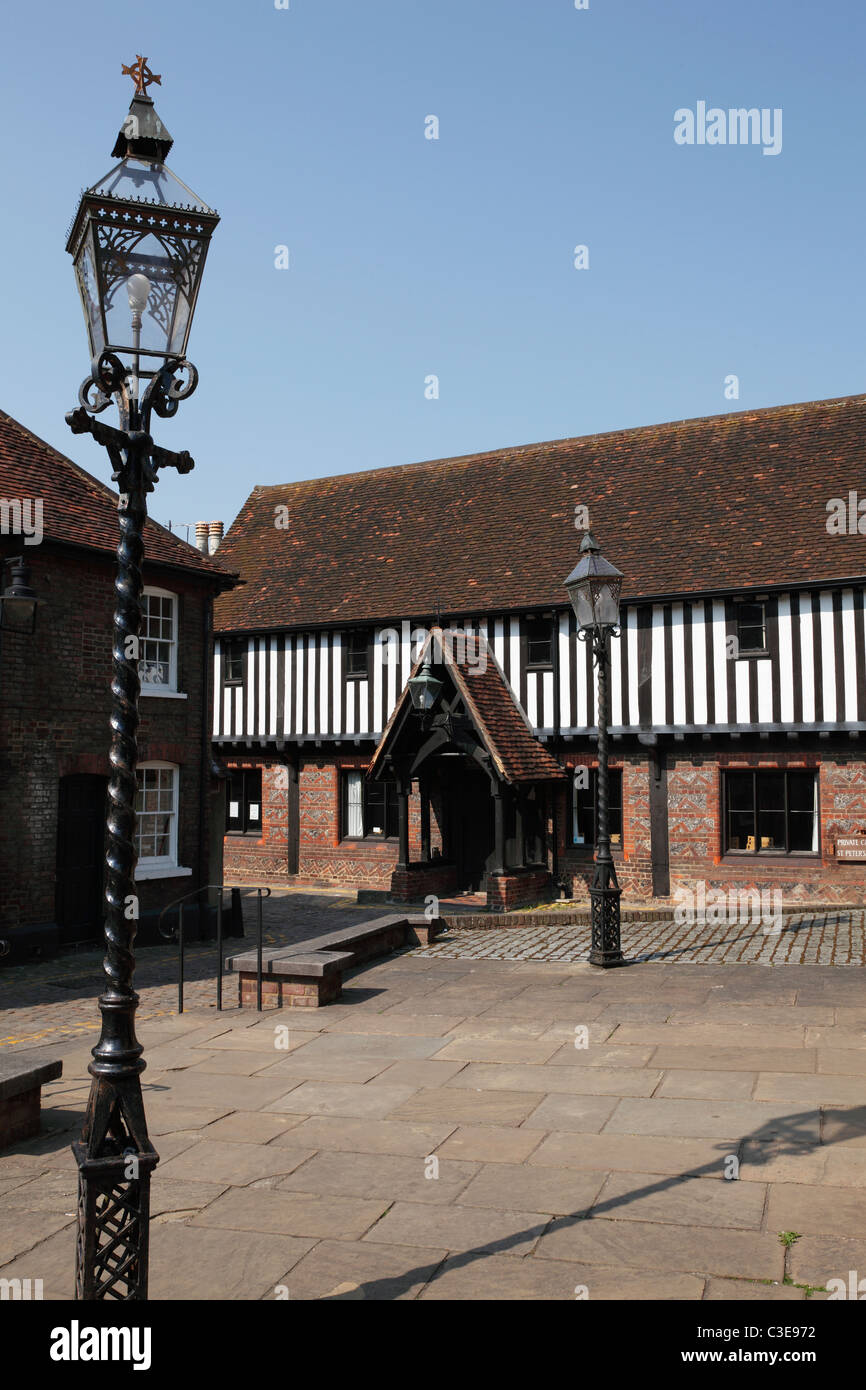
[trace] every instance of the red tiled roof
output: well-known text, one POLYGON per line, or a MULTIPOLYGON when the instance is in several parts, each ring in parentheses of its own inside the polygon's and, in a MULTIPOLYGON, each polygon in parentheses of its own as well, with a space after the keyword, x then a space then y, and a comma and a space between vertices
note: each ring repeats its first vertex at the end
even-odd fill
MULTIPOLYGON (((7 499, 42 499, 44 539, 115 554, 118 539, 117 494, 31 432, 12 417, 0 410, 0 497, 7 499)), ((146 562, 150 565, 163 565, 194 572, 219 583, 221 588, 235 582, 230 565, 217 565, 213 558, 198 551, 148 517, 144 531, 146 562)))
POLYGON ((648 597, 823 581, 866 576, 866 543, 861 536, 828 536, 826 502, 865 485, 866 397, 857 396, 684 421, 253 490, 222 544, 220 561, 239 570, 246 583, 218 600, 214 622, 222 630, 383 621, 442 614, 460 615, 565 604, 563 582, 577 561, 580 536, 574 525, 575 506, 583 505, 606 556, 625 573, 623 597, 648 597), (288 508, 288 530, 275 526, 275 508, 288 508))
MULTIPOLYGON (((416 675, 432 642, 436 644, 436 654, 432 663, 434 674, 443 667, 448 671, 468 710, 477 734, 500 776, 508 783, 560 780, 566 775, 560 765, 536 738, 527 718, 517 703, 489 644, 478 634, 445 632, 433 628, 424 644, 412 673, 416 675)), ((368 770, 372 774, 390 748, 392 733, 411 699, 409 688, 405 685, 384 731, 368 770)))

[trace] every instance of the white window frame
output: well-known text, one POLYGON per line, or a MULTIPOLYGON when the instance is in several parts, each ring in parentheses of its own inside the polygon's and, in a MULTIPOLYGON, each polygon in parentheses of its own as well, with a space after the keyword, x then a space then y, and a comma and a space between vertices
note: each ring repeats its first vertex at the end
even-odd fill
MULTIPOLYGON (((135 873, 135 881, 150 878, 178 877, 191 875, 192 869, 179 866, 177 858, 178 835, 180 767, 176 764, 158 760, 152 760, 139 764, 138 771, 142 773, 151 770, 168 770, 172 772, 172 797, 171 818, 168 854, 159 856, 143 856, 137 862, 135 873)), ((139 824, 137 816, 135 839, 137 844, 139 824)))
MULTIPOLYGON (((154 586, 144 586, 143 597, 151 597, 166 598, 171 600, 171 612, 172 634, 169 653, 169 679, 167 683, 151 683, 141 679, 141 691, 144 696, 180 696, 177 686, 177 677, 179 630, 178 614, 179 610, 177 593, 154 586)), ((142 650, 146 639, 146 634, 143 630, 141 638, 142 650)))

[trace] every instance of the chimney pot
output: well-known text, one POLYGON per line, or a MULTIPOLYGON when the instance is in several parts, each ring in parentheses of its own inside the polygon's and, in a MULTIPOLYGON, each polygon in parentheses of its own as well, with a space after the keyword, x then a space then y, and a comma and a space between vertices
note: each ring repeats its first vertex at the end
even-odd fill
POLYGON ((196 548, 203 553, 208 553, 208 523, 204 522, 197 522, 195 526, 195 533, 196 537, 195 542, 196 548))
POLYGON ((217 551, 223 537, 224 525, 222 521, 210 521, 208 531, 208 553, 212 555, 217 551))

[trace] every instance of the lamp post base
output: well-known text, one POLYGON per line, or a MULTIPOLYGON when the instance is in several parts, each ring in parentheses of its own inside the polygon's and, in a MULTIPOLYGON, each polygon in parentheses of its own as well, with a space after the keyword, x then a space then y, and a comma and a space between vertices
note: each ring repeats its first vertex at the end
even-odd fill
POLYGON ((621 951, 620 926, 620 905, 621 889, 617 886, 601 885, 594 882, 590 889, 591 911, 591 948, 588 962, 592 965, 609 968, 628 964, 621 951))
POLYGON ((86 1146, 78 1141, 72 1145, 79 1171, 78 1215, 79 1222, 76 1264, 76 1301, 111 1299, 125 1301, 147 1300, 150 1191, 151 1174, 159 1157, 150 1145, 143 1153, 131 1145, 126 1152, 95 1159, 87 1157, 86 1146))

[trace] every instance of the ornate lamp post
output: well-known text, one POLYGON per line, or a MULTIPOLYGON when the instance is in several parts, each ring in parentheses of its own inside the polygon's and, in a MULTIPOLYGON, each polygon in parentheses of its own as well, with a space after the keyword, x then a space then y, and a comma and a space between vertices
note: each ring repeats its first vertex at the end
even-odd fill
POLYGON ((147 94, 148 84, 159 81, 139 54, 135 64, 122 70, 135 80, 135 94, 111 155, 118 161, 106 175, 82 194, 66 247, 74 262, 92 356, 91 372, 79 392, 80 406, 65 417, 74 434, 88 432, 108 450, 118 491, 119 535, 114 626, 105 936, 105 989, 99 1001, 103 1027, 89 1069, 93 1079, 81 1138, 73 1147, 79 1170, 79 1223, 76 1263, 76 1299, 142 1300, 147 1298, 150 1176, 159 1159, 148 1137, 140 1080, 145 1065, 135 1033, 134 940, 139 912, 135 883, 136 776, 143 543, 147 493, 153 489, 160 468, 170 466, 185 474, 195 466, 188 452, 174 453, 154 444, 150 432, 152 414, 169 419, 197 386, 197 372, 184 356, 208 246, 219 218, 164 163, 173 142, 147 94), (120 429, 94 419, 114 398, 118 409, 120 429))
POLYGON ((579 563, 564 583, 576 616, 579 639, 590 642, 594 661, 598 668, 598 781, 595 870, 590 892, 591 906, 591 940, 590 963, 604 968, 626 964, 621 949, 620 924, 620 891, 611 854, 608 820, 608 732, 610 721, 610 691, 609 684, 610 638, 619 636, 619 603, 623 574, 605 559, 591 532, 587 532, 581 542, 579 563))

